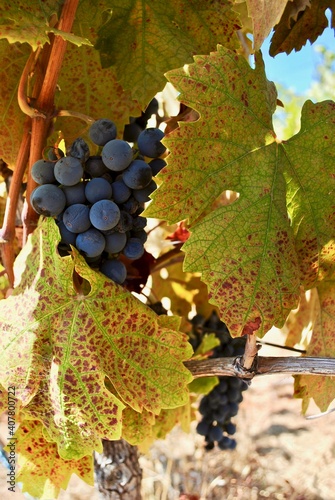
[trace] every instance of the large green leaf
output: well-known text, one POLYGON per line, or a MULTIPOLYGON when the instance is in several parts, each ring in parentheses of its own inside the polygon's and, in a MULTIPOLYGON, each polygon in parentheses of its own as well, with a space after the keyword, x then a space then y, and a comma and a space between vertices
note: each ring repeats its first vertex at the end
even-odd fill
POLYGON ((119 81, 126 90, 145 107, 153 96, 158 92, 162 90, 166 82, 164 74, 167 70, 177 67, 192 60, 192 56, 197 53, 207 53, 215 48, 218 42, 233 48, 238 46, 236 31, 240 27, 237 14, 232 11, 231 2, 227 0, 168 0, 163 2, 159 0, 112 0, 112 16, 100 30, 98 44, 104 66, 115 65, 119 81))
POLYGON ((162 408, 174 408, 185 404, 188 400, 187 384, 192 376, 182 363, 193 354, 186 336, 176 329, 176 319, 159 317, 122 287, 89 268, 81 256, 74 249, 74 257, 61 258, 56 249, 60 239, 55 221, 48 219, 37 229, 17 261, 22 276, 16 275, 19 282, 12 296, 0 303, 0 322, 2 331, 7 333, 0 339, 0 383, 5 387, 14 385, 26 416, 42 422, 47 432, 48 439, 57 442, 60 456, 67 459, 78 459, 101 447, 101 438, 118 439, 121 434, 121 411, 127 404, 139 413, 145 409, 157 415, 162 408), (75 284, 82 279, 90 285, 88 294, 75 284), (113 384, 116 396, 105 387, 105 376, 113 384))
POLYGON ((334 238, 332 201, 334 190, 334 161, 331 152, 334 147, 334 105, 330 101, 317 105, 307 103, 303 112, 301 132, 284 144, 277 142, 272 126, 272 115, 276 106, 276 92, 273 84, 267 81, 262 61, 258 58, 256 68, 252 69, 244 58, 220 46, 217 52, 207 56, 196 56, 194 64, 182 69, 169 72, 167 76, 180 93, 180 100, 201 114, 197 123, 180 123, 180 128, 169 134, 164 141, 170 152, 167 161, 168 165, 158 174, 162 183, 144 215, 161 218, 173 222, 187 218, 191 223, 191 238, 182 246, 186 253, 185 271, 202 272, 202 278, 208 286, 211 301, 219 307, 222 317, 234 335, 256 331, 260 336, 274 325, 282 326, 289 311, 297 306, 300 286, 310 287, 312 279, 322 279, 333 270, 332 257, 334 238), (219 207, 208 214, 206 209, 227 189, 239 193, 238 199, 229 205, 219 207), (303 250, 305 239, 313 241, 303 250), (296 204, 303 200, 301 210, 296 204), (303 276, 308 266, 308 277, 303 276))

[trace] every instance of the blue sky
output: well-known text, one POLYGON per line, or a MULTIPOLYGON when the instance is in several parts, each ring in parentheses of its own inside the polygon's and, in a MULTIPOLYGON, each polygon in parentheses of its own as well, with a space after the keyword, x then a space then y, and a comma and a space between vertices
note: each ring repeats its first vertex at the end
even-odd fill
POLYGON ((334 30, 328 27, 312 46, 309 41, 299 52, 292 51, 289 55, 283 54, 279 54, 273 58, 269 54, 269 47, 272 34, 266 39, 261 48, 265 64, 267 78, 275 83, 280 83, 286 87, 294 89, 297 93, 302 94, 309 88, 316 75, 316 66, 320 60, 320 56, 315 50, 315 46, 322 44, 328 49, 335 51, 335 43, 334 30))

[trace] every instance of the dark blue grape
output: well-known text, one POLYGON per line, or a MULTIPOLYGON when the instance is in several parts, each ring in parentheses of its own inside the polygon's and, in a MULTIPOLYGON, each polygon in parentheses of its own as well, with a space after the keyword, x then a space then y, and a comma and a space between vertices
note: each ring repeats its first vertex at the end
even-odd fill
POLYGON ((69 231, 66 227, 62 220, 58 223, 58 227, 61 237, 61 243, 63 243, 67 245, 71 245, 75 246, 76 239, 77 235, 74 233, 69 231))
POLYGON ((104 251, 106 242, 104 237, 96 228, 91 228, 86 231, 77 235, 76 242, 76 248, 90 258, 98 257, 104 251))
POLYGON ((107 168, 113 171, 118 172, 125 170, 131 162, 133 157, 133 151, 130 145, 126 141, 115 139, 106 143, 102 151, 102 159, 107 168))
POLYGON ((152 171, 152 175, 155 176, 161 171, 164 166, 166 166, 166 161, 160 158, 155 158, 149 162, 149 165, 152 171))
POLYGON ((155 181, 151 180, 150 182, 145 188, 136 190, 133 191, 133 195, 135 199, 141 203, 144 203, 150 201, 150 195, 157 189, 157 185, 155 181))
POLYGON ((106 242, 105 251, 109 253, 114 254, 121 252, 125 246, 127 241, 127 235, 124 233, 117 232, 113 232, 113 233, 106 235, 105 236, 105 237, 106 242))
POLYGON ((230 435, 234 435, 236 431, 236 425, 234 423, 230 422, 229 421, 226 425, 225 423, 225 431, 230 435))
POLYGON ((228 437, 229 436, 225 436, 218 442, 218 446, 221 450, 225 450, 230 449, 232 450, 236 448, 236 442, 235 440, 228 437))
POLYGON ((113 196, 113 200, 118 204, 121 204, 126 202, 130 197, 132 192, 129 187, 125 185, 125 184, 122 180, 118 180, 112 183, 113 196))
POLYGON ((83 169, 80 159, 68 156, 57 161, 54 168, 54 174, 57 181, 61 184, 65 186, 72 186, 80 182, 83 175, 83 169))
POLYGON ((196 430, 199 435, 206 436, 208 433, 210 429, 210 425, 204 420, 201 420, 197 425, 196 430))
POLYGON ((30 201, 33 208, 38 214, 43 215, 47 217, 55 217, 61 213, 64 209, 66 205, 66 198, 63 192, 60 188, 53 184, 43 184, 34 189, 30 197, 30 201))
POLYGON ((112 187, 110 183, 106 180, 102 178, 94 178, 87 183, 85 189, 85 195, 87 200, 92 204, 96 203, 97 201, 110 199, 112 196, 112 187))
POLYGON ((147 224, 147 218, 139 216, 137 216, 133 218, 132 230, 137 231, 141 230, 145 228, 147 224))
POLYGON ((161 142, 164 136, 164 132, 157 128, 147 128, 140 134, 137 141, 137 145, 139 150, 141 154, 150 158, 157 158, 161 156, 166 150, 166 148, 161 142))
POLYGON ((118 223, 120 219, 120 210, 118 206, 114 202, 110 200, 101 200, 93 204, 89 212, 89 217, 91 222, 94 227, 100 230, 109 230, 115 227, 118 223))
POLYGON ((109 119, 105 118, 96 121, 92 124, 90 128, 88 133, 91 140, 96 144, 100 146, 104 146, 108 142, 117 138, 117 129, 115 123, 109 119))
POLYGON ((221 427, 219 426, 212 426, 209 431, 208 436, 209 440, 212 441, 219 441, 222 439, 223 435, 223 431, 221 427))
POLYGON ((54 174, 54 169, 55 163, 41 159, 37 161, 32 165, 31 174, 32 177, 35 182, 41 185, 46 184, 51 184, 57 181, 54 174))
POLYGON ((135 260, 139 259, 144 253, 144 248, 143 244, 139 239, 135 238, 129 238, 129 239, 123 250, 123 253, 128 259, 135 260))
POLYGON ((103 262, 99 270, 106 276, 111 279, 115 282, 119 284, 123 284, 126 279, 127 275, 127 270, 124 264, 120 260, 116 259, 110 259, 103 262))
POLYGON ((136 238, 140 240, 143 244, 147 241, 148 236, 145 230, 143 229, 144 230, 135 231, 131 230, 130 236, 134 238, 136 238))
POLYGON ((87 160, 84 165, 84 170, 89 176, 93 178, 97 177, 101 177, 106 173, 109 171, 103 162, 101 156, 90 156, 87 160))
POLYGON ((75 204, 70 206, 64 211, 63 218, 63 222, 69 231, 75 233, 81 233, 89 229, 91 225, 89 214, 90 210, 89 207, 83 204, 75 204))
POLYGON ((67 206, 75 204, 85 204, 86 202, 85 189, 85 183, 82 181, 72 186, 63 186, 61 187, 66 197, 66 202, 67 206))
POLYGON ((121 208, 130 214, 136 214, 138 211, 140 207, 140 204, 132 195, 126 202, 121 205, 121 208))
POLYGON ((63 151, 59 148, 55 147, 50 147, 48 150, 47 155, 48 159, 53 162, 57 161, 61 158, 65 156, 63 151))
POLYGON ((135 190, 138 189, 142 189, 150 183, 152 179, 152 172, 150 167, 145 161, 141 160, 135 160, 130 163, 127 169, 123 173, 123 180, 126 185, 130 188, 135 190))

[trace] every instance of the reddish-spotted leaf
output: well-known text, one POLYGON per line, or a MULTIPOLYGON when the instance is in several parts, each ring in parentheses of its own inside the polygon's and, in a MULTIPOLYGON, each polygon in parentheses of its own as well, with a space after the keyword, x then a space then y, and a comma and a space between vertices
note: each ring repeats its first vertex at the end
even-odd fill
POLYGON ((43 431, 43 426, 39 421, 25 420, 19 427, 15 435, 15 445, 16 451, 19 455, 17 476, 16 480, 22 484, 22 491, 36 498, 47 500, 58 497, 61 488, 65 490, 73 473, 89 484, 93 486, 93 455, 85 456, 79 460, 65 460, 60 457, 57 451, 57 445, 46 440, 43 431))
POLYGON ((209 289, 210 301, 219 307, 222 316, 233 335, 256 332, 261 336, 274 325, 282 327, 290 310, 297 306, 302 285, 306 290, 333 272, 335 264, 332 259, 334 240, 334 159, 333 155, 335 131, 334 105, 330 101, 314 105, 307 101, 302 112, 302 128, 298 134, 283 144, 277 142, 272 128, 272 115, 276 106, 276 92, 272 83, 267 81, 262 61, 257 57, 255 70, 251 68, 244 58, 220 46, 218 51, 207 56, 196 56, 194 64, 182 69, 169 72, 167 76, 180 93, 180 100, 200 113, 199 121, 192 123, 183 123, 165 138, 164 142, 170 152, 166 167, 158 174, 161 184, 144 215, 165 219, 172 222, 189 218, 191 236, 183 246, 186 255, 184 269, 191 272, 200 272, 209 289), (214 204, 226 189, 238 193, 237 199, 228 205, 214 204))
POLYGON ((22 402, 27 417, 41 420, 51 440, 58 443, 60 455, 64 458, 80 458, 99 446, 99 439, 118 439, 121 434, 121 412, 125 403, 140 413, 144 409, 156 414, 163 408, 172 408, 183 405, 188 401, 187 384, 192 377, 182 362, 191 356, 192 350, 185 335, 178 331, 178 318, 159 317, 122 287, 89 268, 81 256, 74 249, 74 257, 61 258, 56 250, 60 238, 57 227, 52 219, 47 219, 35 232, 16 263, 22 274, 12 296, 0 302, 0 321, 5 335, 1 338, 0 361, 0 381, 3 386, 13 385, 17 387, 17 396, 22 402), (104 382, 106 376, 115 389, 116 396, 106 389, 104 382), (88 285, 78 289, 78 279, 84 279, 88 285))

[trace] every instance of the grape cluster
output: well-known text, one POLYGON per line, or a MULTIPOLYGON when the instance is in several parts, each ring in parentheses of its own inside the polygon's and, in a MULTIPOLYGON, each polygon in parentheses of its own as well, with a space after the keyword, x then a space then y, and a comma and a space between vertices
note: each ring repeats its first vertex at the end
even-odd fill
POLYGON ((87 143, 81 138, 76 139, 67 152, 66 156, 58 149, 48 151, 48 160, 38 160, 32 167, 31 175, 39 186, 35 188, 30 197, 31 204, 35 211, 43 216, 56 218, 61 237, 60 251, 66 255, 72 245, 79 250, 91 267, 96 268, 116 283, 123 284, 127 278, 127 269, 122 256, 133 261, 141 258, 144 253, 144 244, 147 238, 145 229, 147 220, 141 216, 144 206, 157 186, 153 178, 166 163, 161 157, 166 149, 161 142, 164 134, 159 128, 150 128, 142 130, 137 138, 137 147, 133 147, 125 140, 117 139, 117 130, 114 122, 108 119, 101 119, 94 122, 89 129, 89 136, 93 143, 100 146, 101 155, 91 156, 87 143))
MULTIPOLYGON (((206 449, 211 450, 217 445, 220 450, 235 449, 236 445, 236 440, 231 437, 236 431, 236 425, 232 422, 232 418, 237 415, 240 402, 243 400, 242 392, 248 388, 248 384, 240 378, 227 376, 219 377, 219 384, 213 388, 213 390, 202 398, 199 405, 199 411, 202 417, 198 424, 196 429, 199 434, 205 437, 206 449)), ((193 329, 190 338, 190 342, 195 350, 201 342, 204 333, 213 332, 220 341, 220 345, 213 349, 212 358, 238 356, 244 353, 246 339, 244 337, 236 338, 232 338, 226 326, 214 312, 207 321, 201 315, 197 315, 192 319, 193 329)))

